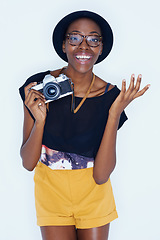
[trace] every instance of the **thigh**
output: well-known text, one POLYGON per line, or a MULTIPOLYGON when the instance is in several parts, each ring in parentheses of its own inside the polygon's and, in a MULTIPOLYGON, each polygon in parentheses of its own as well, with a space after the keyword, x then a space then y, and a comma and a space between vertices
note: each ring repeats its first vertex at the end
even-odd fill
POLYGON ((99 227, 86 229, 77 229, 77 232, 78 240, 108 240, 109 228, 109 224, 99 227))
POLYGON ((75 240, 77 239, 75 226, 42 226, 41 229, 42 239, 45 240, 75 240))

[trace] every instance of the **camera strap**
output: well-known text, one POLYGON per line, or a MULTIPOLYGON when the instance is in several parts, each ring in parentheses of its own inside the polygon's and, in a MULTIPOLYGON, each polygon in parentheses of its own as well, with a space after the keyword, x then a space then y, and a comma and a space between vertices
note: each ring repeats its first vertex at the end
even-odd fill
MULTIPOLYGON (((75 110, 75 101, 74 88, 74 84, 70 78, 70 85, 71 83, 73 93, 72 94, 72 99, 71 110, 73 113, 77 113, 77 112, 85 101, 89 94, 94 83, 95 79, 95 75, 93 72, 93 77, 90 85, 85 95, 79 104, 76 108, 75 110)), ((60 72, 61 74, 63 70, 63 69, 67 68, 65 67, 63 67, 60 72)))
MULTIPOLYGON (((88 89, 88 90, 83 98, 79 104, 76 108, 77 109, 74 108, 73 112, 76 113, 80 108, 85 101, 89 94, 93 85, 95 80, 95 76, 93 72, 93 77, 90 85, 88 89)), ((74 97, 75 99, 74 95, 74 92, 73 90, 73 94, 72 97, 73 95, 72 100, 72 105, 73 107, 74 97)))
POLYGON ((75 101, 74 88, 74 84, 71 80, 70 83, 72 87, 72 101, 71 108, 71 112, 74 112, 75 106, 75 101))

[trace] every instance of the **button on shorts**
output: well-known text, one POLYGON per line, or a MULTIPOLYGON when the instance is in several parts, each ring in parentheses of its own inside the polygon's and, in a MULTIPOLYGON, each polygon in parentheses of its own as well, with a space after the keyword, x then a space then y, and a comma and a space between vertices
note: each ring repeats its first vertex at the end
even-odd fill
POLYGON ((110 179, 105 183, 101 185, 96 184, 93 178, 93 168, 89 168, 74 170, 53 170, 41 162, 39 162, 36 167, 35 172, 34 178, 35 184, 35 200, 37 219, 37 224, 40 226, 60 226, 75 225, 76 228, 84 229, 98 227, 107 224, 118 217, 117 213, 111 184, 110 179))

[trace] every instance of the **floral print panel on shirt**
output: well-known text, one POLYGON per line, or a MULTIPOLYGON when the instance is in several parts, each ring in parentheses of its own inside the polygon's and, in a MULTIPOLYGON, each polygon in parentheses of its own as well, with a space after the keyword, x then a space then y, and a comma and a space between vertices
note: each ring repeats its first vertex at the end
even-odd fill
POLYGON ((94 166, 94 158, 90 158, 79 155, 74 153, 70 153, 53 150, 49 148, 44 145, 42 145, 42 150, 41 154, 40 161, 49 167, 54 170, 67 170, 65 169, 72 170, 77 169, 90 168, 94 166))

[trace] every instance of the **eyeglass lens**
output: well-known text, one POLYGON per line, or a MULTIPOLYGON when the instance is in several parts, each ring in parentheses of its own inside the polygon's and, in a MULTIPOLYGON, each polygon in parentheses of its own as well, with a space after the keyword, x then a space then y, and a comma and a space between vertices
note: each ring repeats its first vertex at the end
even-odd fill
MULTIPOLYGON (((84 36, 82 36, 78 34, 70 34, 68 35, 69 43, 72 45, 76 45, 76 46, 80 44, 81 43, 82 43, 84 36)), ((88 44, 90 46, 96 47, 97 46, 100 44, 100 36, 93 35, 89 35, 85 37, 88 44)))

